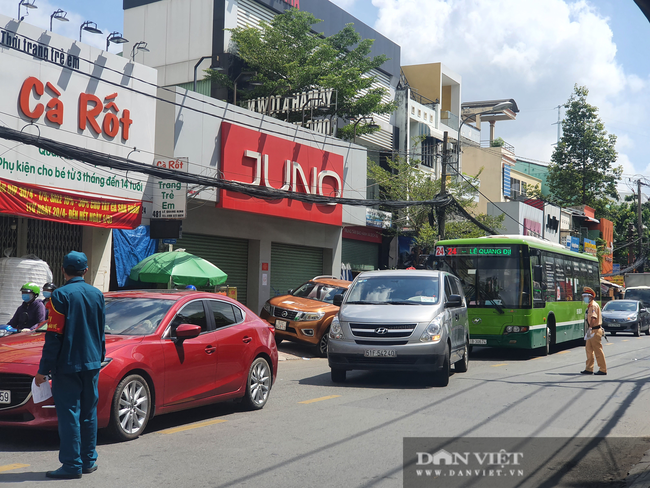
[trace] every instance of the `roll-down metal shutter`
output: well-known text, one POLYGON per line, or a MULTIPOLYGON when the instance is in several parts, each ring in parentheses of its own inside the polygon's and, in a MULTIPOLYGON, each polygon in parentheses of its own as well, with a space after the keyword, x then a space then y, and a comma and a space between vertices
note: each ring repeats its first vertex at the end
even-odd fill
POLYGON ((323 275, 323 248, 304 247, 277 243, 272 243, 270 272, 271 296, 277 296, 286 294, 288 289, 294 289, 303 283, 319 275, 323 275))
POLYGON ((237 287, 237 300, 247 305, 248 246, 248 240, 242 239, 203 235, 197 234, 183 233, 182 239, 178 239, 175 248, 183 248, 187 251, 209 261, 227 274, 228 278, 225 284, 237 287))
POLYGON ((343 239, 342 244, 342 263, 350 264, 352 270, 357 271, 371 270, 378 269, 379 261, 379 244, 349 239, 343 239))

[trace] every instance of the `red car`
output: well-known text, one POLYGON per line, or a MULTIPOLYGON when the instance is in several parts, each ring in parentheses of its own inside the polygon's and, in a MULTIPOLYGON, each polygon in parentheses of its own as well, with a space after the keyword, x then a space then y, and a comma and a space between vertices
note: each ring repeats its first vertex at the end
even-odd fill
MULTIPOLYGON (((118 440, 132 440, 142 433, 151 417, 162 414, 232 399, 241 399, 246 408, 254 410, 264 408, 277 373, 278 355, 272 327, 240 303, 223 295, 191 291, 156 290, 152 291, 129 291, 105 293, 106 307, 106 356, 99 379, 98 428, 106 428, 118 440)), ((0 427, 57 428, 57 419, 52 398, 36 405, 32 400, 31 382, 38 369, 44 338, 44 326, 37 332, 16 334, 0 339, 0 427)))

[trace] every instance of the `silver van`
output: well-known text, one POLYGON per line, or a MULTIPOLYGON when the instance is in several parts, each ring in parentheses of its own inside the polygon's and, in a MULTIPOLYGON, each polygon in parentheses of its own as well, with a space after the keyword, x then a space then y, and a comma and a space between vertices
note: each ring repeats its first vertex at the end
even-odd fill
POLYGON ((331 377, 333 382, 345 382, 347 370, 358 370, 420 371, 431 373, 432 382, 439 386, 446 386, 449 380, 451 364, 455 364, 455 371, 464 372, 468 370, 469 332, 467 308, 462 286, 458 278, 446 272, 431 270, 382 270, 360 273, 344 295, 335 296, 334 303, 341 303, 339 314, 331 322, 328 349, 328 362, 331 369, 331 377))

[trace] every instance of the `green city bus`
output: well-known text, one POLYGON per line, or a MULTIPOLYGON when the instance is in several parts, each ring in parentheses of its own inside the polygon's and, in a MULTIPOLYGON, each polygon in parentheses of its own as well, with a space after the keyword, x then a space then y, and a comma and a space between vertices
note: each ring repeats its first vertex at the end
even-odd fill
POLYGON ((551 345, 583 338, 585 333, 585 305, 582 298, 583 288, 589 285, 596 293, 596 300, 600 301, 600 281, 597 257, 571 251, 561 245, 530 236, 511 235, 438 241, 434 254, 429 256, 427 267, 451 272, 460 278, 465 292, 469 314, 470 345, 510 348, 533 349, 540 354, 547 355, 551 345))

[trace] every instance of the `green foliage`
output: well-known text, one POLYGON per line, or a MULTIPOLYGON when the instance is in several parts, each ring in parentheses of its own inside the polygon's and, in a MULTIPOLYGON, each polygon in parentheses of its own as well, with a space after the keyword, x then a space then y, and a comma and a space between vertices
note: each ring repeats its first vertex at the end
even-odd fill
POLYGON ((493 147, 502 147, 505 145, 505 141, 500 137, 496 137, 498 138, 494 139, 490 142, 490 146, 493 147))
POLYGON ((597 216, 607 211, 607 206, 618 197, 616 185, 622 173, 622 166, 614 166, 617 159, 617 153, 615 149, 616 135, 608 134, 597 114, 598 108, 587 103, 588 88, 575 85, 573 94, 564 106, 566 110, 565 117, 562 123, 563 135, 552 156, 547 181, 554 200, 562 206, 588 205, 597 210, 597 216))
MULTIPOLYGON (((432 179, 431 174, 419 168, 420 161, 397 156, 387 161, 388 169, 384 169, 372 160, 368 160, 368 175, 380 188, 380 198, 388 200, 411 200, 420 201, 434 199, 441 191, 441 180, 432 179)), ((414 236, 415 244, 421 249, 432 249, 439 236, 434 209, 426 206, 413 206, 402 209, 384 209, 393 212, 393 227, 391 231, 397 234, 402 234, 408 231, 414 236)), ((446 188, 463 207, 470 212, 476 207, 475 199, 480 173, 474 176, 467 176, 459 181, 448 177, 446 188)), ((445 228, 446 238, 477 237, 486 233, 469 221, 447 218, 445 228)), ((476 219, 496 230, 499 230, 504 216, 492 217, 482 214, 476 219)))
MULTIPOLYGON (((314 34, 312 26, 322 21, 311 14, 294 8, 274 17, 270 23, 262 21, 259 29, 251 27, 230 29, 237 53, 247 66, 246 70, 258 73, 251 79, 261 85, 242 93, 242 99, 270 96, 290 96, 309 90, 331 88, 338 91, 336 116, 349 120, 369 116, 367 121, 359 122, 356 128, 357 135, 379 130, 370 127, 371 115, 392 113, 396 108, 395 102, 384 103, 383 98, 388 92, 384 89, 371 86, 376 79, 368 74, 372 70, 381 66, 388 59, 384 55, 369 57, 374 40, 362 38, 349 23, 338 33, 328 37, 314 34)), ((207 77, 225 86, 233 86, 227 76, 213 70, 206 70, 207 77)), ((351 139, 353 130, 351 124, 339 130, 338 136, 351 139)), ((334 115, 334 107, 328 113, 334 115)))

